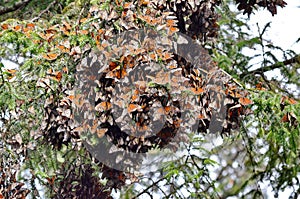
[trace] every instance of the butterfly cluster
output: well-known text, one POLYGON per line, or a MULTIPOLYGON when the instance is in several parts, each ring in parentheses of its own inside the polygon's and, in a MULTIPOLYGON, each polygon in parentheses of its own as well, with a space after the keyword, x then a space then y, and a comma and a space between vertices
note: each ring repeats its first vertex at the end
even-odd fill
MULTIPOLYGON (((179 70, 171 66, 172 54, 165 50, 159 49, 157 43, 173 44, 169 41, 155 41, 159 38, 155 31, 149 29, 145 31, 132 31, 122 35, 118 35, 109 46, 113 51, 105 54, 101 52, 95 53, 91 53, 78 67, 77 72, 78 88, 81 92, 82 101, 86 101, 87 103, 79 105, 79 116, 83 116, 81 120, 84 124, 84 129, 93 129, 94 124, 95 125, 98 138, 102 138, 104 134, 113 145, 128 152, 137 153, 145 153, 156 146, 163 147, 168 144, 175 135, 180 123, 180 115, 178 99, 173 99, 168 87, 176 84, 181 74, 180 71, 173 75, 173 79, 169 78, 168 73, 163 71, 165 63, 169 66, 171 73, 175 73, 179 70), (166 115, 165 121, 156 132, 148 132, 166 115), (84 113, 95 107, 96 118, 84 113), (158 64, 151 65, 150 62, 158 64), (97 87, 96 92, 93 86, 97 87), (133 122, 135 125, 128 125, 133 122)), ((118 155, 126 159, 126 155, 119 151, 109 149, 111 158, 118 155)), ((119 158, 112 158, 114 165, 119 158)), ((138 165, 130 162, 130 165, 138 165)), ((140 161, 135 158, 134 161, 140 161)))
POLYGON ((16 168, 10 168, 9 165, 1 165, 0 170, 0 199, 9 198, 25 198, 30 192, 30 190, 26 188, 24 183, 18 181, 16 175, 17 175, 16 171, 13 170, 16 168))
POLYGON ((246 97, 247 93, 238 88, 230 76, 218 68, 216 64, 210 58, 208 52, 191 39, 179 34, 172 36, 165 36, 164 32, 157 32, 150 28, 136 31, 128 31, 106 40, 107 46, 100 51, 91 51, 78 66, 76 76, 77 84, 76 89, 79 93, 79 99, 76 103, 76 112, 75 117, 79 123, 81 131, 81 137, 85 139, 86 147, 97 159, 114 168, 129 170, 140 166, 143 158, 147 152, 155 148, 168 148, 175 152, 179 147, 180 142, 188 142, 188 132, 203 133, 219 133, 225 135, 239 128, 239 118, 244 114, 245 106, 252 104, 251 100, 246 97))
MULTIPOLYGON (((72 139, 80 139, 79 135, 75 125, 73 121, 73 115, 71 105, 73 99, 74 99, 73 95, 66 95, 65 97, 61 98, 55 95, 52 90, 49 91, 50 97, 46 100, 44 105, 45 113, 44 120, 41 125, 41 129, 43 133, 44 139, 45 142, 50 143, 54 147, 60 150, 63 144, 67 145, 72 139)), ((57 89, 62 89, 61 87, 57 89)), ((62 94, 64 92, 61 90, 62 94)))
MULTIPOLYGON (((66 198, 79 198, 83 197, 90 198, 99 198, 112 199, 111 194, 111 190, 108 183, 105 187, 99 180, 99 178, 94 175, 95 169, 89 164, 85 164, 77 165, 74 163, 69 165, 63 165, 63 167, 59 169, 58 173, 62 178, 59 183, 56 187, 54 183, 59 180, 54 176, 48 179, 48 183, 53 190, 53 192, 60 196, 62 195, 66 198)), ((109 170, 103 169, 104 173, 109 173, 109 170)))
POLYGON ((282 0, 260 0, 256 1, 254 0, 250 1, 246 0, 236 0, 237 5, 238 3, 238 8, 239 10, 243 10, 243 14, 247 14, 249 15, 252 13, 256 6, 267 8, 270 13, 274 16, 276 13, 277 15, 277 6, 284 7, 288 4, 284 1, 282 0))
MULTIPOLYGON (((287 123, 288 123, 290 127, 295 127, 299 126, 299 120, 298 122, 297 117, 294 112, 290 111, 286 111, 286 112, 283 116, 281 120, 282 122, 287 123)), ((292 98, 286 97, 288 96, 283 96, 280 101, 281 112, 282 110, 283 112, 287 105, 294 105, 298 103, 297 101, 292 98)))
MULTIPOLYGON (((35 43, 46 45, 45 50, 38 59, 37 65, 44 61, 47 67, 51 66, 46 72, 44 76, 38 79, 36 86, 44 90, 47 96, 44 106, 44 116, 41 128, 43 139, 58 149, 71 142, 80 138, 85 142, 88 150, 92 151, 98 149, 94 147, 104 140, 102 145, 107 152, 107 156, 103 155, 109 161, 107 165, 140 166, 143 155, 131 157, 132 153, 137 154, 143 154, 154 148, 169 148, 173 151, 177 150, 180 142, 188 142, 188 132, 196 129, 196 133, 214 133, 219 132, 223 135, 238 127, 238 118, 243 114, 244 106, 251 104, 245 93, 237 94, 239 89, 235 89, 230 77, 219 70, 216 64, 211 59, 207 51, 196 46, 196 42, 189 41, 184 36, 180 37, 177 33, 184 33, 195 40, 205 41, 210 38, 216 37, 218 28, 216 21, 217 17, 214 8, 220 1, 152 1, 136 1, 132 2, 116 1, 112 4, 102 4, 105 8, 97 6, 91 7, 85 18, 78 19, 77 23, 73 24, 64 20, 39 32, 35 37, 26 33, 35 30, 35 25, 21 25, 17 27, 13 27, 3 24, 3 31, 18 31, 22 32, 35 43), (65 85, 66 77, 73 72, 77 82, 76 85, 65 85), (69 67, 62 66, 66 59, 77 68, 73 70, 69 67), (74 38, 88 43, 78 45, 74 38), (123 8, 117 12, 114 5, 123 8), (80 124, 74 123, 76 119, 80 124)), ((118 187, 117 181, 122 185, 124 180, 116 175, 108 175, 107 178, 116 179, 115 186, 118 187)))

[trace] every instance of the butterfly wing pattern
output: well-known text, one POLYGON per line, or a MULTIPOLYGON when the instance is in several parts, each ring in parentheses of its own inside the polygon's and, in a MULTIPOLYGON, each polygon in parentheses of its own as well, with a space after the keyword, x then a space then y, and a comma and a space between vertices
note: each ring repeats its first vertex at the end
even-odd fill
POLYGON ((208 52, 197 43, 182 34, 166 37, 150 28, 146 29, 128 31, 111 38, 108 42, 108 46, 104 50, 110 53, 104 54, 100 51, 92 51, 78 66, 76 77, 78 81, 77 90, 81 91, 81 96, 84 104, 79 106, 75 117, 84 129, 89 129, 92 135, 100 140, 94 145, 90 145, 91 141, 86 142, 87 148, 100 160, 111 167, 120 170, 138 169, 145 154, 155 148, 169 148, 175 152, 179 147, 179 142, 188 142, 188 132, 205 133, 219 133, 223 136, 228 134, 233 130, 237 130, 239 126, 239 118, 243 114, 244 106, 251 104, 250 100, 246 97, 247 93, 238 88, 234 80, 226 73, 218 68, 216 63, 212 61, 208 52), (115 50, 109 52, 107 48, 115 50))

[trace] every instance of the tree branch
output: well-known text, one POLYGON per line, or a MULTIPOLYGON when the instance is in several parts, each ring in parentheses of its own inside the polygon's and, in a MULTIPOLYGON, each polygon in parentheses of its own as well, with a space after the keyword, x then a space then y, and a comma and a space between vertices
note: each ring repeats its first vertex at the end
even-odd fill
POLYGON ((33 0, 25 0, 23 1, 17 2, 11 6, 7 7, 0 7, 0 15, 6 14, 7 13, 12 12, 17 10, 23 6, 25 6, 31 1, 33 0))
POLYGON ((296 63, 300 64, 300 55, 297 55, 289 59, 282 62, 278 62, 274 64, 260 68, 256 69, 255 70, 246 72, 241 74, 240 77, 242 78, 250 74, 261 74, 265 72, 270 71, 275 69, 280 68, 284 66, 289 65, 295 63, 296 63))
POLYGON ((53 2, 48 5, 46 9, 40 12, 38 16, 32 19, 31 22, 33 22, 39 19, 44 13, 48 12, 51 7, 58 2, 55 0, 53 2))
POLYGON ((141 192, 137 195, 134 197, 132 198, 135 199, 136 199, 140 196, 146 193, 148 193, 149 190, 155 186, 157 186, 158 183, 166 179, 164 178, 162 178, 158 180, 148 187, 141 192))

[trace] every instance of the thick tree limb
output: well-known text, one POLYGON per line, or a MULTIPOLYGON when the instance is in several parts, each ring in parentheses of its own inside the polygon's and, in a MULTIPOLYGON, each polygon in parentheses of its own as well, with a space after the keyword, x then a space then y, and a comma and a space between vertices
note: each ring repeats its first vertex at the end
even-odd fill
POLYGON ((0 7, 0 15, 15 11, 16 10, 22 7, 23 6, 25 6, 31 1, 33 0, 23 0, 25 1, 21 1, 17 2, 11 6, 7 7, 0 7))
POLYGON ((246 72, 241 74, 240 77, 242 78, 250 74, 261 74, 265 72, 270 71, 275 69, 280 68, 284 66, 289 65, 295 63, 296 63, 300 64, 300 55, 297 55, 289 59, 282 62, 278 62, 274 64, 260 68, 256 69, 255 70, 246 72))

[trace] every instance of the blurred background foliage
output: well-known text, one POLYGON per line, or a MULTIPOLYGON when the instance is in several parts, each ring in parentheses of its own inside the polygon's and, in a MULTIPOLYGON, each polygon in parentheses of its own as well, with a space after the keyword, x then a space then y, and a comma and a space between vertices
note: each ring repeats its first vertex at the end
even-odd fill
MULTIPOLYGON (((258 12, 264 7, 268 9, 272 15, 276 14, 276 6, 285 6, 284 1, 243 1, 207 0, 209 6, 200 11, 208 13, 211 18, 207 20, 204 14, 199 18, 207 21, 207 29, 196 33, 189 18, 195 11, 180 1, 133 1, 132 8, 126 8, 130 2, 124 1, 67 0, 63 1, 49 0, 5 0, 0 3, 0 120, 0 158, 0 198, 78 198, 143 198, 147 197, 176 198, 227 198, 231 196, 238 198, 266 198, 266 192, 260 188, 264 184, 271 185, 275 198, 280 191, 290 190, 290 198, 298 198, 300 191, 299 173, 300 169, 300 134, 299 73, 300 59, 298 53, 288 49, 284 49, 267 40, 265 34, 272 25, 270 23, 256 30, 250 29, 247 18, 241 16, 241 12, 250 15, 254 12, 258 12), (108 168, 95 160, 83 146, 66 112, 72 102, 72 95, 66 91, 73 85, 76 66, 90 49, 99 45, 96 35, 100 29, 115 33, 125 31, 126 27, 119 19, 124 12, 130 13, 131 10, 144 16, 153 13, 153 18, 162 16, 162 11, 170 11, 170 16, 176 16, 178 30, 194 38, 208 50, 212 58, 220 68, 229 74, 248 95, 253 103, 247 105, 241 118, 240 127, 226 136, 215 134, 191 134, 192 142, 185 145, 188 153, 183 155, 178 161, 167 163, 164 168, 145 176, 130 174, 108 168), (244 53, 246 49, 253 49, 256 53, 248 56, 244 53), (254 66, 249 63, 259 58, 260 62, 254 66), (231 10, 232 4, 241 11, 231 10), (102 12, 104 16, 92 15, 97 12, 102 12), (279 75, 265 75, 272 71, 279 75), (281 52, 282 56, 275 55, 274 51, 281 52)), ((134 19, 135 28, 156 26, 140 19, 134 19)))

